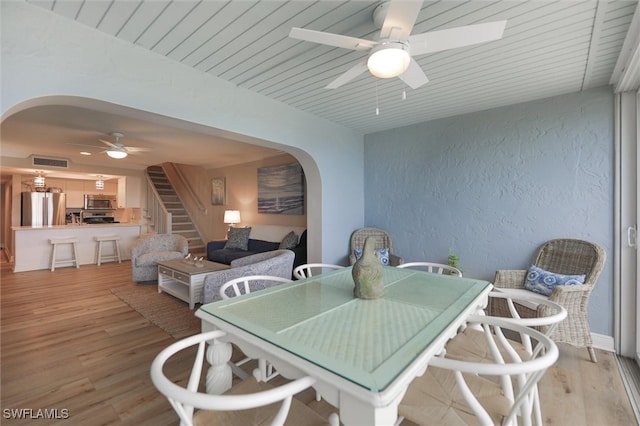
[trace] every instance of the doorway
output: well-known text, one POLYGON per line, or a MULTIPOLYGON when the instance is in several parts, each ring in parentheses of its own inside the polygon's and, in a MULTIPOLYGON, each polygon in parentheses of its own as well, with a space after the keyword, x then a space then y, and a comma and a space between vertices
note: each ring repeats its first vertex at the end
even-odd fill
POLYGON ((635 359, 640 364, 640 298, 638 262, 639 257, 637 232, 640 197, 638 197, 639 180, 638 171, 639 155, 638 144, 640 128, 640 118, 638 114, 640 110, 640 92, 624 92, 616 95, 616 121, 615 125, 617 146, 616 155, 617 184, 616 245, 617 252, 614 256, 615 268, 619 290, 616 302, 616 351, 619 355, 635 359))

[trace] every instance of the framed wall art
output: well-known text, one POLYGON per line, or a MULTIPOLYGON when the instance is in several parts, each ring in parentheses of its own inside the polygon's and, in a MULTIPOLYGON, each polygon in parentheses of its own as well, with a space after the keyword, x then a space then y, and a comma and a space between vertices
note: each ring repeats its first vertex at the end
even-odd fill
POLYGON ((220 177, 218 178, 213 178, 211 182, 212 182, 211 202, 212 205, 226 205, 226 192, 225 177, 220 177))
POLYGON ((264 167, 258 169, 258 213, 269 214, 281 214, 300 215, 304 214, 304 176, 302 168, 299 163, 292 163, 283 165, 264 167))

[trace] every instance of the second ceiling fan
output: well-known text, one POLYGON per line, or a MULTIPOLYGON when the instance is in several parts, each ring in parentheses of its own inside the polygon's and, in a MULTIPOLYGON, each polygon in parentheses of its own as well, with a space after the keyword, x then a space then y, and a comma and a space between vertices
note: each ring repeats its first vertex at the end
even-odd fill
POLYGON ((372 13, 374 22, 380 29, 378 40, 370 40, 295 27, 291 29, 289 37, 301 40, 358 51, 369 51, 368 57, 358 63, 327 85, 326 88, 335 89, 350 81, 367 70, 373 75, 380 78, 389 78, 398 77, 414 90, 430 81, 413 57, 426 54, 501 39, 506 25, 505 20, 410 35, 422 6, 422 0, 393 0, 379 4, 372 13))
POLYGON ((100 138, 97 140, 107 146, 100 147, 95 145, 72 143, 67 144, 97 149, 103 149, 102 152, 106 153, 110 157, 116 159, 123 159, 129 155, 127 154, 151 151, 150 148, 126 146, 119 140, 125 136, 122 133, 114 132, 110 134, 114 138, 114 142, 100 138))

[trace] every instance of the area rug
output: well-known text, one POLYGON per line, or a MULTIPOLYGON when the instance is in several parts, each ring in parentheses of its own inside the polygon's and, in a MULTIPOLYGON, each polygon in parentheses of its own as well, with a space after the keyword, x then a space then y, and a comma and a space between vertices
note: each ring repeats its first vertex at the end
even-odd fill
POLYGON ((157 285, 131 285, 112 289, 111 292, 125 302, 149 321, 177 339, 196 334, 200 331, 201 321, 195 315, 195 311, 190 310, 187 303, 179 300, 172 296, 165 293, 158 293, 157 285))

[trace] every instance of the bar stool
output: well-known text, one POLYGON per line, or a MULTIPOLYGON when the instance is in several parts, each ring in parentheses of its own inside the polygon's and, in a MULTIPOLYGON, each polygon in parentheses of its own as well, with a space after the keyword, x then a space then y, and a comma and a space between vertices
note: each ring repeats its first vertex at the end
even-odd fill
POLYGON ((97 265, 100 266, 103 260, 112 260, 121 263, 121 260, 119 244, 120 236, 95 236, 94 239, 97 243, 97 265), (109 255, 102 255, 102 242, 112 242, 113 246, 113 254, 109 255))
POLYGON ((76 268, 79 268, 77 253, 77 244, 79 241, 79 239, 73 238, 59 238, 55 239, 49 239, 50 244, 52 245, 51 264, 51 271, 53 272, 56 266, 61 266, 60 264, 75 264, 76 268), (56 254, 58 244, 72 244, 72 259, 58 260, 56 258, 56 254))

